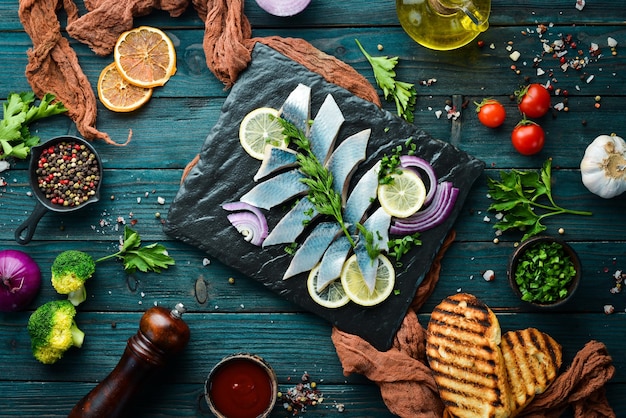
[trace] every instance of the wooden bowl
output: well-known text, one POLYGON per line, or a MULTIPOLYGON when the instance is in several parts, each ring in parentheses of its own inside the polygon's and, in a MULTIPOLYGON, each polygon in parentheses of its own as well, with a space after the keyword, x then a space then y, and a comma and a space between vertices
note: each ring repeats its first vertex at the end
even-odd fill
POLYGON ((522 258, 526 251, 542 243, 548 244, 553 243, 557 243, 562 247, 565 254, 570 260, 574 267, 576 274, 567 286, 567 295, 563 297, 550 302, 526 301, 528 303, 540 308, 552 308, 559 307, 569 301, 575 292, 581 279, 582 272, 582 268, 580 260, 577 254, 571 246, 564 241, 558 238, 547 236, 536 236, 528 239, 520 244, 511 255, 509 262, 507 273, 510 286, 518 296, 522 299, 522 293, 515 279, 517 269, 522 258))

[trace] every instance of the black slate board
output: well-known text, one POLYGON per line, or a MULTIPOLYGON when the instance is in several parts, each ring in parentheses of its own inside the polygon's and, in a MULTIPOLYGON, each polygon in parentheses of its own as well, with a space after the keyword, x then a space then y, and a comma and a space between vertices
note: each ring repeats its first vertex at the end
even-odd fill
MULTIPOLYGON (((461 209, 468 192, 484 167, 484 163, 445 142, 433 139, 423 131, 369 102, 359 98, 266 46, 258 43, 253 51, 251 64, 240 76, 223 105, 221 116, 206 139, 200 153, 200 159, 185 179, 170 209, 164 229, 168 235, 197 247, 226 264, 257 280, 278 294, 327 320, 342 330, 362 337, 380 350, 388 350, 418 287, 461 209), (403 258, 403 266, 397 270, 396 287, 398 291, 381 304, 374 307, 366 308, 351 303, 339 309, 330 309, 319 306, 310 299, 306 287, 306 274, 282 280, 291 258, 281 245, 262 249, 246 242, 228 221, 222 204, 237 200, 254 186, 253 176, 261 163, 249 157, 239 144, 238 131, 240 122, 249 111, 264 106, 279 108, 290 93, 300 82, 312 88, 311 117, 315 116, 327 94, 332 94, 346 120, 338 136, 338 142, 359 131, 368 128, 372 130, 367 152, 368 158, 358 167, 351 184, 385 154, 391 154, 391 149, 411 137, 417 146, 417 155, 431 162, 440 180, 452 181, 460 192, 453 214, 441 225, 421 234, 423 245, 415 248, 403 258)), ((270 230, 289 209, 285 206, 266 213, 270 230)))

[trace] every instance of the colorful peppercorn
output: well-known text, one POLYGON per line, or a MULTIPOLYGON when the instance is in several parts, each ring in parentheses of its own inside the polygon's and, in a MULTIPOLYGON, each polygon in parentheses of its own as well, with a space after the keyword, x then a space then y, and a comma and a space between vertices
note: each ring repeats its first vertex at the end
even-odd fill
POLYGON ((37 162, 37 183, 40 190, 43 194, 52 204, 67 207, 73 207, 78 206, 88 201, 90 197, 95 195, 100 179, 100 170, 96 156, 89 148, 82 144, 62 141, 43 150, 37 162))

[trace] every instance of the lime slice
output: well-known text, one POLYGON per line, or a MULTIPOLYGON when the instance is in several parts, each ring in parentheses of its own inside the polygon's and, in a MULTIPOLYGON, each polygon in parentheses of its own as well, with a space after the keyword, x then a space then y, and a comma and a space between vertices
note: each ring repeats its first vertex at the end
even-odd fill
POLYGON ((381 206, 389 215, 399 218, 405 218, 412 215, 422 208, 426 197, 426 189, 424 184, 419 175, 412 170, 408 169, 402 169, 400 173, 395 173, 391 175, 392 181, 386 184, 379 185, 378 190, 378 199, 381 206))
POLYGON ((283 129, 277 118, 280 116, 278 110, 267 107, 262 107, 252 111, 245 116, 240 125, 239 138, 242 146, 247 153, 254 158, 260 160, 264 159, 266 146, 270 145, 282 148, 286 147, 286 139, 283 133, 283 129))
POLYGON ((395 283, 395 271, 392 264, 386 256, 382 255, 378 255, 378 264, 374 289, 371 293, 358 266, 356 255, 352 255, 345 263, 341 275, 341 282, 346 293, 351 300, 356 303, 363 306, 374 306, 386 300, 393 290, 395 283))
POLYGON ((346 294, 340 280, 335 280, 329 283, 321 292, 317 292, 317 274, 319 270, 319 264, 310 271, 307 281, 307 288, 310 295, 313 300, 320 305, 329 308, 338 308, 347 304, 350 300, 346 294))

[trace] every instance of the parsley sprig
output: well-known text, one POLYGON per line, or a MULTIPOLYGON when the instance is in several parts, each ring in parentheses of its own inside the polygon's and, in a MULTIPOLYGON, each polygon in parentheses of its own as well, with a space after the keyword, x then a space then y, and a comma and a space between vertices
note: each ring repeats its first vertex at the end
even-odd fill
POLYGON ((31 134, 28 128, 29 124, 37 120, 66 112, 67 110, 61 102, 52 103, 56 97, 52 94, 45 94, 38 106, 34 106, 35 96, 34 92, 25 92, 21 93, 11 93, 3 105, 3 118, 0 122, 0 159, 4 159, 10 157, 14 157, 20 159, 24 159, 28 156, 31 147, 39 144, 40 138, 31 134))
POLYGON ((354 39, 357 45, 372 67, 377 84, 383 91, 385 99, 388 100, 394 99, 398 115, 409 122, 413 122, 414 117, 413 112, 415 108, 417 93, 413 84, 395 80, 396 75, 395 68, 398 63, 399 57, 394 57, 380 56, 374 57, 367 53, 358 40, 354 39))
POLYGON ((495 224, 494 228, 503 231, 514 229, 520 229, 525 232, 522 241, 547 229, 541 222, 547 217, 562 214, 570 214, 588 216, 592 215, 592 212, 566 209, 556 204, 552 195, 551 180, 551 166, 552 160, 548 158, 539 172, 535 171, 525 171, 514 169, 510 171, 500 171, 500 181, 487 177, 489 195, 495 202, 490 205, 488 210, 504 214, 503 218, 495 224))
POLYGON ((309 187, 308 198, 320 214, 330 216, 336 220, 352 246, 353 248, 355 243, 347 228, 343 218, 341 195, 332 187, 333 183, 333 175, 317 158, 312 151, 310 141, 303 132, 290 122, 282 118, 277 118, 283 128, 283 132, 288 139, 288 142, 295 145, 298 151, 296 156, 300 171, 306 176, 301 181, 309 187))
POLYGON ((99 262, 114 258, 120 258, 123 262, 125 271, 130 274, 134 273, 138 270, 142 272, 153 272, 160 273, 161 269, 166 269, 171 265, 175 264, 174 259, 169 256, 166 249, 163 245, 155 243, 141 247, 141 239, 138 233, 129 227, 125 225, 123 242, 118 252, 101 258, 95 261, 99 262))

